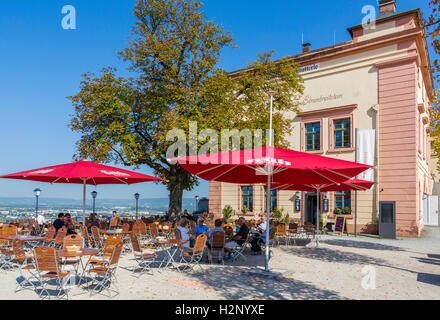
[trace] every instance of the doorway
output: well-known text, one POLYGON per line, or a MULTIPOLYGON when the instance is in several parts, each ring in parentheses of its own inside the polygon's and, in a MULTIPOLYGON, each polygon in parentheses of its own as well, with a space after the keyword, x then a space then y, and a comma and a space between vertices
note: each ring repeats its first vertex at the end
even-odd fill
POLYGON ((314 224, 315 224, 316 220, 317 200, 317 194, 315 193, 306 193, 305 198, 305 222, 310 222, 314 224))

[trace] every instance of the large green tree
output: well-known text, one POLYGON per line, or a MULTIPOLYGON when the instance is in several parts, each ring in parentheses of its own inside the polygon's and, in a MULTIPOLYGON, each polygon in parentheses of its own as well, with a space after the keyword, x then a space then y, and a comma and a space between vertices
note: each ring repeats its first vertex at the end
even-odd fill
MULTIPOLYGON (((268 129, 269 119, 267 90, 278 91, 274 106, 274 119, 275 143, 279 146, 289 146, 285 138, 291 131, 291 122, 285 115, 286 111, 299 112, 299 99, 303 91, 302 79, 294 62, 288 59, 272 61, 272 52, 259 55, 256 61, 249 64, 248 68, 232 75, 219 68, 218 64, 222 49, 234 46, 232 35, 221 27, 207 20, 202 11, 202 3, 194 0, 138 0, 133 11, 138 20, 130 38, 129 47, 118 54, 128 63, 133 78, 124 78, 116 75, 117 70, 105 67, 99 75, 89 73, 85 74, 78 93, 70 98, 75 109, 70 125, 73 130, 80 133, 81 137, 77 144, 77 159, 89 158, 98 162, 119 162, 127 166, 149 165, 157 175, 167 180, 166 185, 170 193, 170 214, 176 214, 181 212, 183 190, 190 190, 198 183, 196 178, 179 166, 167 161, 167 150, 174 141, 167 141, 167 134, 174 129, 180 129, 188 135, 190 121, 197 122, 199 131, 209 128, 218 132, 222 129, 268 129)), ((197 141, 199 147, 204 141, 197 141)))
MULTIPOLYGON (((440 55, 440 0, 430 0, 429 5, 432 11, 428 17, 424 22, 425 26, 427 30, 427 36, 430 38, 431 44, 434 49, 437 56, 440 55)), ((433 102, 431 113, 431 123, 432 131, 431 135, 434 139, 433 146, 435 152, 440 158, 440 100, 438 99, 439 93, 438 89, 436 89, 435 92, 435 99, 433 102)), ((435 84, 437 88, 440 82, 440 64, 438 58, 436 57, 432 62, 432 72, 435 84)), ((440 170, 440 161, 437 169, 440 170)))

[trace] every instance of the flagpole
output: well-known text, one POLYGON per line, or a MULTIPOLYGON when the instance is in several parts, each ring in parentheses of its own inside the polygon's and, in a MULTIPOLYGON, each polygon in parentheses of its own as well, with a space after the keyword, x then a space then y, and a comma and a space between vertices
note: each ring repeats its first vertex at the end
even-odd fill
MULTIPOLYGON (((270 247, 269 249, 270 243, 270 213, 271 209, 270 207, 271 189, 271 185, 272 171, 268 163, 267 167, 268 173, 267 171, 268 177, 267 183, 266 198, 267 215, 266 222, 266 238, 265 245, 266 243, 265 262, 265 271, 269 273, 269 259, 270 247)), ((277 92, 271 91, 267 93, 270 97, 270 118, 269 141, 269 147, 273 147, 273 139, 272 135, 273 127, 273 97, 277 92)))

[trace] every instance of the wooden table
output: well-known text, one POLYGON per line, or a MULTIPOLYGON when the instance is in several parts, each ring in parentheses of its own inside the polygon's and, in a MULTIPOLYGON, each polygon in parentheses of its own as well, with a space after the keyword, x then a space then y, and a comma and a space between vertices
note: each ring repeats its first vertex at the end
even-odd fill
POLYGON ((111 230, 107 230, 103 232, 108 235, 125 235, 133 233, 130 231, 121 231, 111 230))
POLYGON ((166 263, 165 268, 169 266, 176 268, 175 263, 176 262, 174 258, 175 254, 179 251, 181 245, 187 243, 187 240, 168 239, 164 240, 158 240, 154 239, 150 241, 150 242, 155 245, 161 246, 165 246, 167 250, 165 250, 168 255, 168 258, 164 259, 161 263, 160 267, 162 267, 162 264, 166 263), (172 251, 172 249, 174 246, 176 250, 172 251))
POLYGON ((81 275, 79 275, 80 280, 78 284, 80 286, 82 282, 85 277, 85 275, 86 269, 89 263, 92 256, 96 255, 101 251, 98 249, 84 248, 79 251, 67 251, 61 250, 61 249, 57 251, 58 257, 65 258, 79 258, 80 266, 81 264, 82 271, 81 275), (86 264, 84 265, 82 258, 83 257, 89 257, 86 264))
POLYGON ((41 241, 45 240, 45 237, 37 236, 19 235, 15 235, 17 236, 0 237, 2 239, 11 241, 16 240, 22 241, 24 242, 41 241))

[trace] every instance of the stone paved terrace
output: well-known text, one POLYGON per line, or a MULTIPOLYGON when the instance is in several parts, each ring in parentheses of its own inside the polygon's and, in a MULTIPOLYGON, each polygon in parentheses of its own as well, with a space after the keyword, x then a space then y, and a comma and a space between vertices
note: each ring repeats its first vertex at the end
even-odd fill
MULTIPOLYGON (((142 299, 203 300, 210 299, 274 299, 278 300, 305 299, 370 299, 374 300, 397 299, 440 299, 440 228, 428 228, 421 239, 406 239, 392 240, 380 239, 369 236, 324 236, 318 250, 312 241, 306 246, 280 246, 273 249, 273 258, 271 262, 271 268, 288 270, 292 273, 285 279, 277 281, 246 276, 244 272, 255 266, 264 266, 264 256, 248 256, 246 261, 237 261, 223 266, 215 264, 211 266, 203 265, 206 273, 196 272, 181 274, 172 270, 154 271, 153 275, 145 274, 138 279, 134 277, 132 270, 135 265, 131 253, 124 255, 121 260, 117 276, 119 281, 120 295, 112 299, 128 299, 133 300, 142 299), (362 286, 363 275, 362 270, 367 266, 374 268, 377 277, 375 290, 365 290, 362 286)), ((28 290, 14 294, 15 281, 18 271, 0 271, 0 299, 9 299, 28 300, 37 299, 37 295, 32 291, 28 290)), ((73 289, 71 299, 90 299, 85 290, 73 289)), ((103 296, 95 295, 91 299, 108 299, 103 296)))

